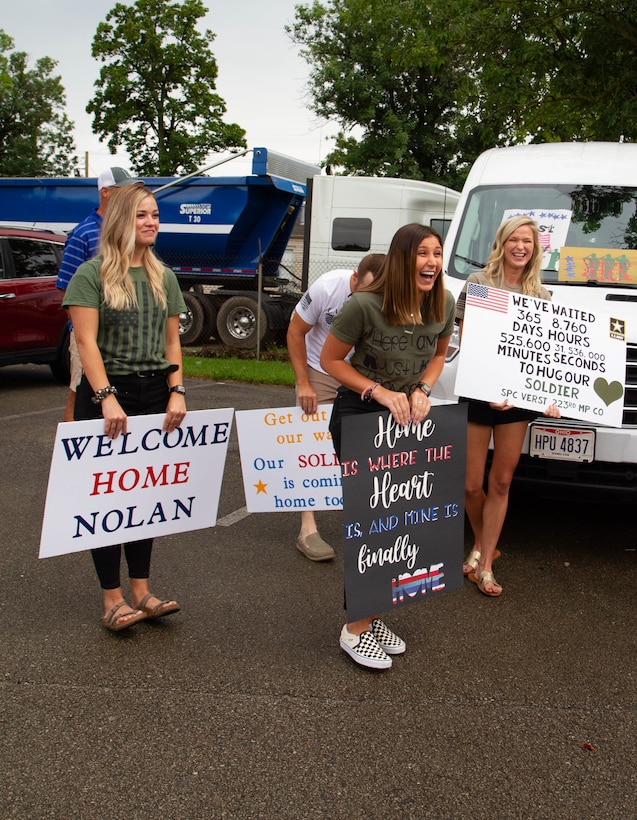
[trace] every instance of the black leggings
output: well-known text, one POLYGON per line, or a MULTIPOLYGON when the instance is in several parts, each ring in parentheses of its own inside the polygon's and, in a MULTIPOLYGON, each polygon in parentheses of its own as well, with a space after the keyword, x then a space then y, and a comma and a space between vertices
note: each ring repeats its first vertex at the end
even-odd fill
MULTIPOLYGON (((141 376, 136 374, 125 376, 112 376, 108 382, 117 389, 119 403, 128 416, 165 412, 168 400, 168 387, 165 373, 158 372, 141 376)), ((121 544, 90 550, 101 587, 105 590, 118 589, 120 585, 121 544)), ((135 579, 149 579, 153 538, 124 544, 124 552, 128 568, 128 577, 135 579)), ((91 403, 91 397, 95 394, 84 376, 77 389, 74 414, 75 420, 93 419, 102 418, 101 406, 91 403)))
MULTIPOLYGON (((339 387, 334 401, 329 424, 329 430, 332 437, 332 441, 337 457, 341 461, 342 427, 342 421, 345 416, 373 413, 379 413, 385 411, 384 407, 374 400, 370 401, 362 401, 359 394, 344 387, 339 387)), ((347 611, 346 591, 344 586, 343 597, 343 606, 347 611)))

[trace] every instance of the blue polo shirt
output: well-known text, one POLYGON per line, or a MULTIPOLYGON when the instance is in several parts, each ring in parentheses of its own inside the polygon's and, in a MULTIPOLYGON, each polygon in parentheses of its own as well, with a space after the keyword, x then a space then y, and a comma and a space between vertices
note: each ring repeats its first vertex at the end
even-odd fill
POLYGON ((97 208, 90 214, 71 231, 65 243, 63 256, 56 282, 57 288, 63 290, 67 288, 72 276, 80 265, 98 254, 102 222, 102 218, 97 212, 97 208))

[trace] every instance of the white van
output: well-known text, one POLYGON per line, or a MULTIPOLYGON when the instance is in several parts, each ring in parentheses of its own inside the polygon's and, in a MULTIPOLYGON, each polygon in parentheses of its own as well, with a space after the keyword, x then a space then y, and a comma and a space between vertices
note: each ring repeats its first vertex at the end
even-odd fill
MULTIPOLYGON (((497 230, 505 215, 514 211, 537 213, 538 224, 546 214, 567 214, 568 231, 544 258, 543 282, 553 294, 568 288, 568 302, 592 310, 614 311, 627 322, 625 401, 622 428, 611 428, 565 419, 554 424, 569 428, 573 437, 594 437, 593 461, 579 461, 574 453, 555 453, 539 448, 528 433, 516 478, 546 485, 569 485, 575 493, 585 490, 611 490, 616 495, 633 495, 637 490, 637 283, 637 269, 630 277, 600 274, 589 281, 558 281, 560 247, 585 249, 587 258, 600 260, 622 257, 621 250, 637 250, 637 144, 584 142, 529 145, 491 149, 479 156, 469 173, 444 245, 446 285, 457 297, 469 273, 484 268, 497 230)), ((439 403, 457 401, 454 390, 458 353, 457 338, 450 346, 447 363, 433 393, 439 403)))
POLYGON ((328 270, 355 268, 363 257, 370 253, 386 253, 394 233, 403 225, 414 222, 428 225, 445 237, 460 197, 459 191, 424 181, 394 178, 317 175, 308 181, 305 232, 303 278, 303 290, 328 270))

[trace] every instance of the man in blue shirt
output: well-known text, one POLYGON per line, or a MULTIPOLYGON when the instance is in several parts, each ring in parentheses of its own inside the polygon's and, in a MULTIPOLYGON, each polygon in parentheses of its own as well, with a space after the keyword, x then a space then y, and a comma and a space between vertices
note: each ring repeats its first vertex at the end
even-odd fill
MULTIPOLYGON (((65 291, 74 273, 81 264, 98 254, 102 221, 107 207, 109 196, 116 188, 131 184, 142 183, 141 179, 134 178, 122 168, 112 167, 101 172, 97 179, 99 198, 99 205, 81 222, 70 232, 64 247, 63 257, 58 274, 56 285, 59 289, 65 291)), ((76 388, 82 378, 82 367, 72 326, 69 321, 70 338, 69 345, 71 371, 70 388, 64 415, 64 421, 73 421, 76 388)))

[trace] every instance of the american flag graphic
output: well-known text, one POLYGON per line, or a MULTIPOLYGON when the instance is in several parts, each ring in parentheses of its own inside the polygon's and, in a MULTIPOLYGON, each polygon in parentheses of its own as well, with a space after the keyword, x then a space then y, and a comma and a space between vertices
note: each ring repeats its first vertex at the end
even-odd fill
POLYGON ((493 311, 504 313, 508 313, 509 294, 505 291, 474 283, 468 283, 466 304, 493 311))

